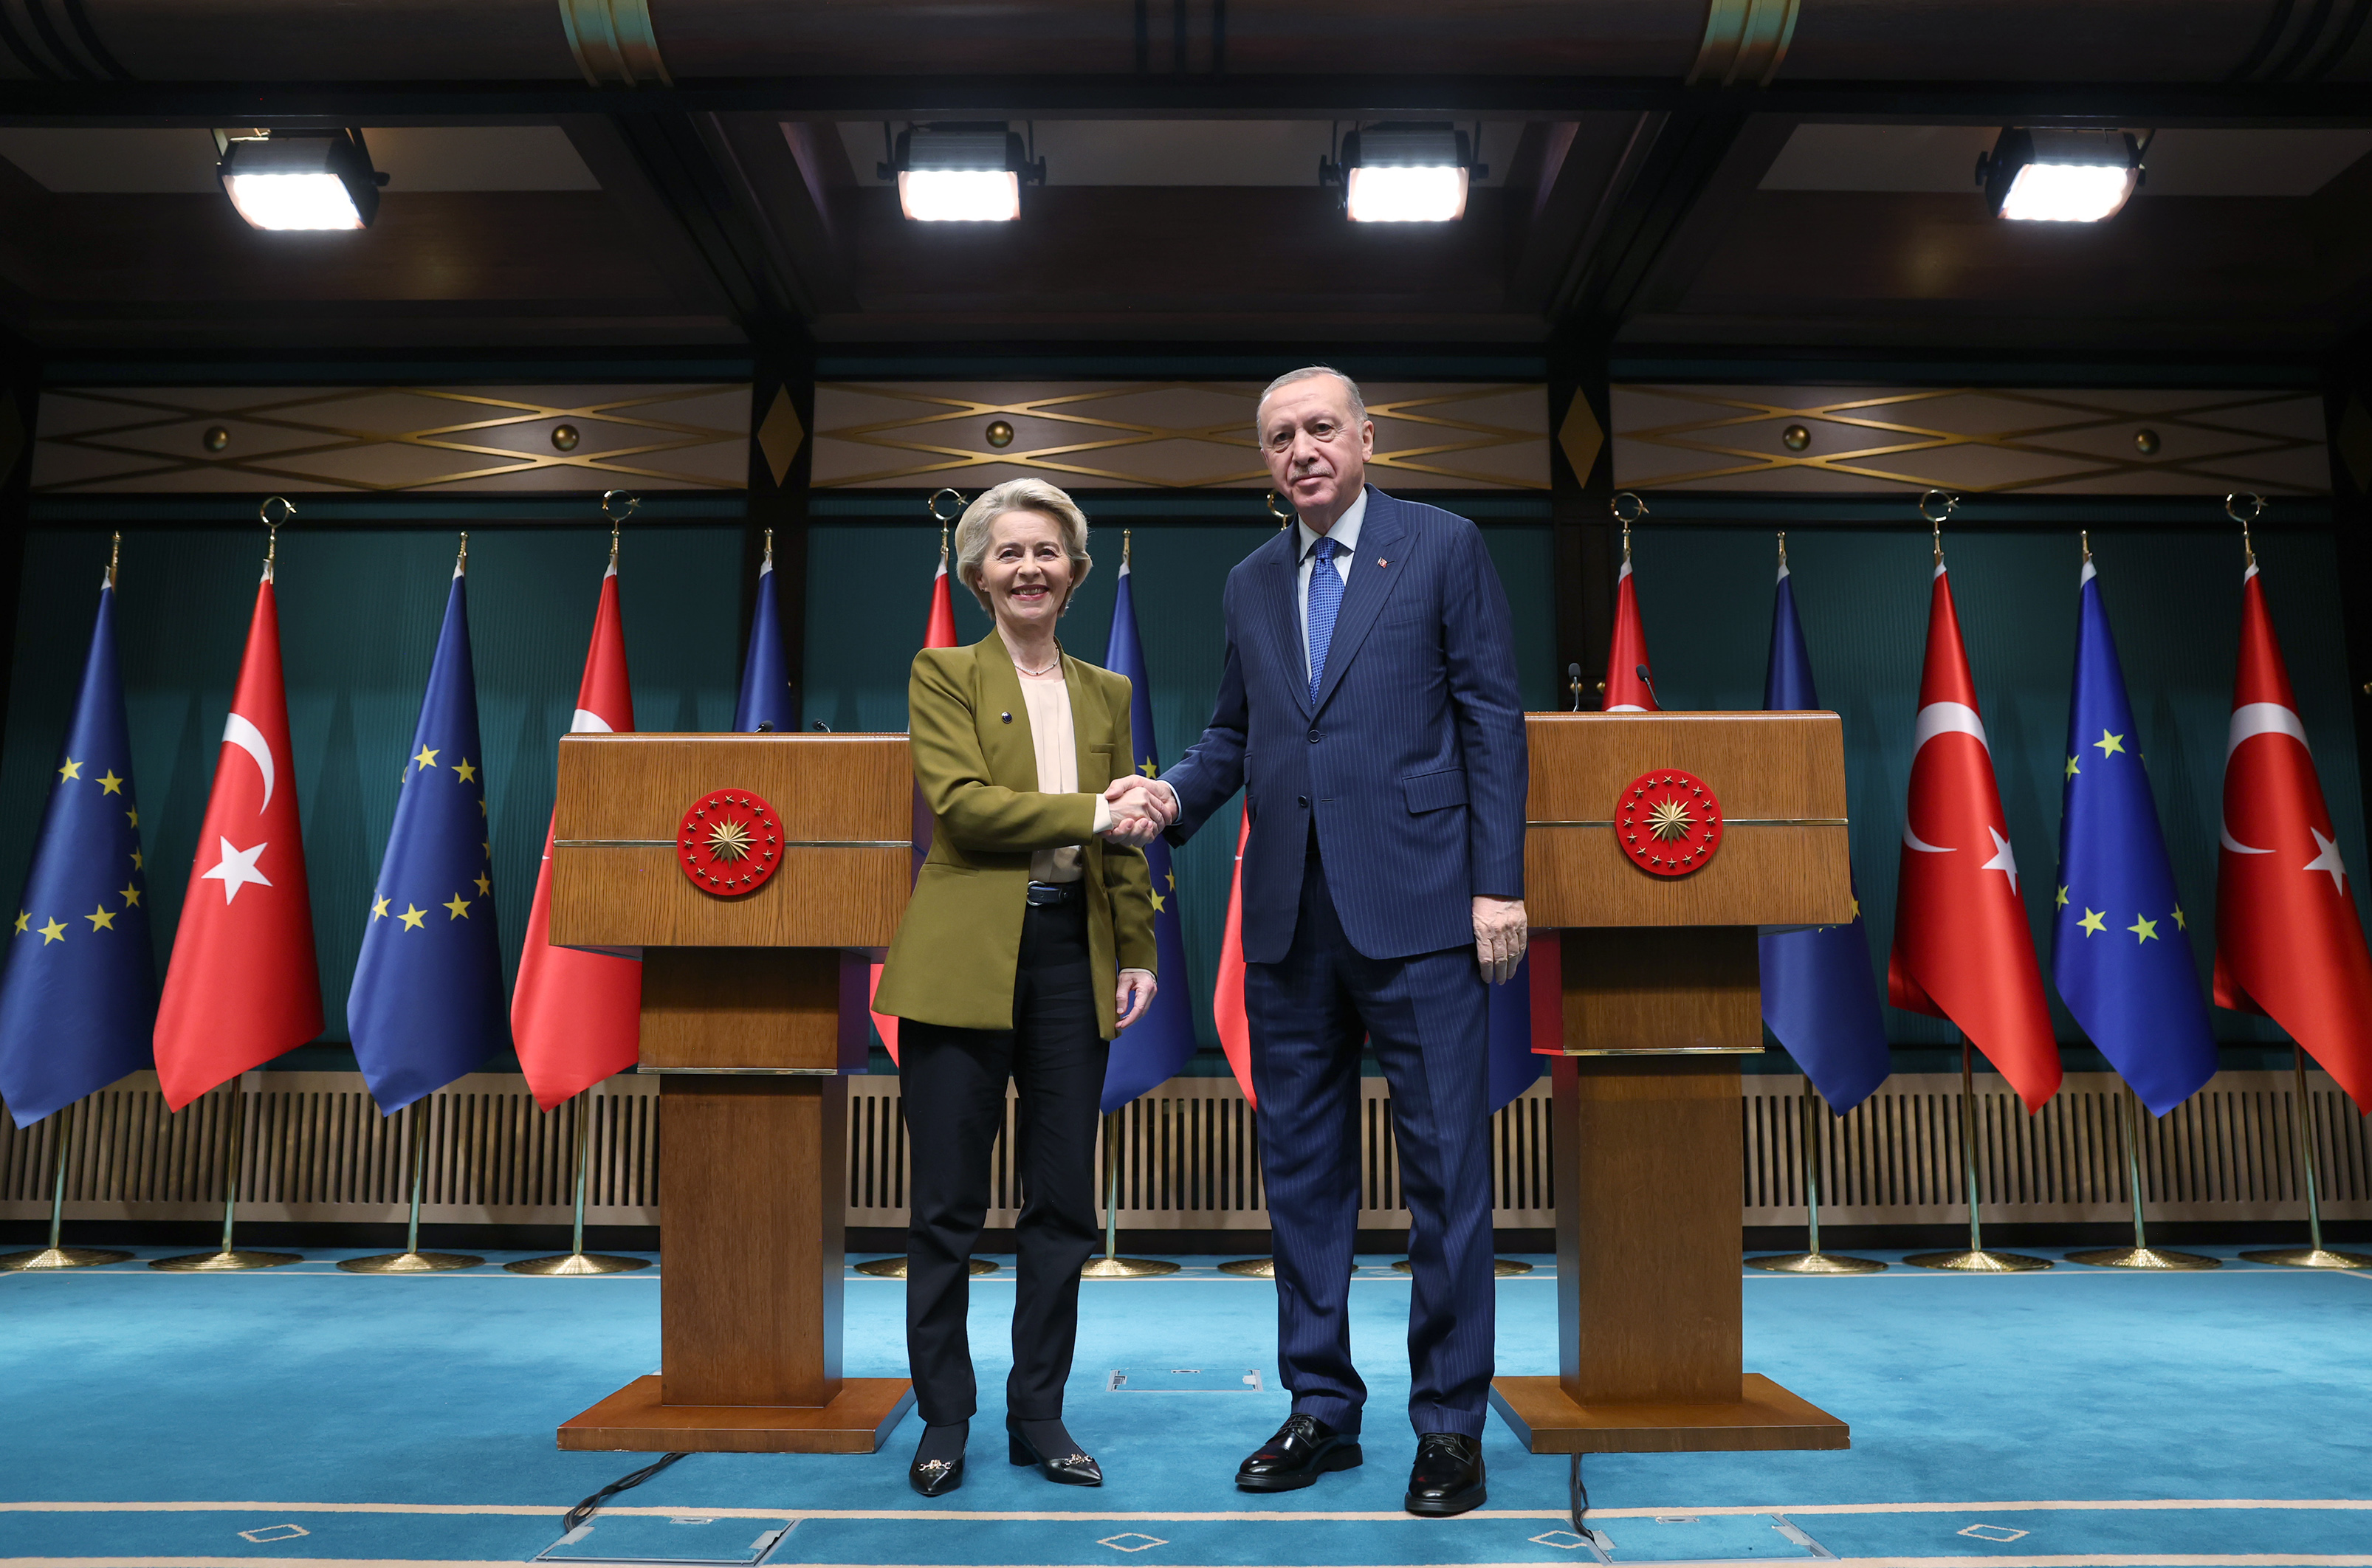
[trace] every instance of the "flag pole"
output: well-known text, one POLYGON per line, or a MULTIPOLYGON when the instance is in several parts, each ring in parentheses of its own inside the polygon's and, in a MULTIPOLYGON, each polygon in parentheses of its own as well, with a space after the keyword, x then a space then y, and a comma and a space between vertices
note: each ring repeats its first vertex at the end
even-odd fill
POLYGON ((47 1248, 0 1255, 0 1272, 44 1272, 102 1265, 130 1260, 134 1254, 117 1249, 79 1248, 66 1248, 62 1245, 63 1215, 70 1121, 76 1107, 69 1106, 59 1112, 50 1132, 52 1147, 52 1196, 47 1248))
POLYGON ((220 1250, 153 1260, 150 1268, 170 1272, 233 1272, 281 1266, 302 1260, 299 1254, 274 1251, 241 1250, 235 1247, 235 1222, 238 1191, 244 1170, 244 1111, 246 1097, 242 1074, 233 1076, 227 1085, 228 1107, 223 1146, 222 1175, 225 1191, 223 1235, 220 1250))
POLYGON ((481 1266, 486 1260, 477 1255, 420 1251, 418 1243, 430 1129, 425 1095, 405 1108, 411 1138, 411 1191, 405 1249, 401 1252, 339 1260, 336 1267, 343 1272, 369 1274, 412 1274, 448 1272, 481 1266))
POLYGON ((506 1271, 525 1275, 581 1277, 626 1272, 648 1266, 648 1260, 608 1254, 587 1254, 585 1250, 585 1219, 593 1121, 592 1087, 587 1087, 574 1098, 576 1136, 575 1143, 572 1247, 569 1253, 513 1261, 505 1265, 506 1271))
POLYGON ((2030 1272, 2053 1268, 2052 1261, 2018 1254, 1988 1251, 1983 1247, 1979 1213, 1980 1185, 1977 1167, 1978 1142, 1974 1122, 1976 1103, 1973 1089, 1973 1048, 1963 1033, 1961 1040, 1960 1139, 1970 1235, 1969 1247, 1963 1250, 1910 1255, 1903 1261, 1912 1266, 1961 1272, 2030 1272))
POLYGON ((2262 1250, 2240 1253, 2242 1260, 2284 1267, 2355 1271, 2372 1268, 2372 1256, 2324 1249, 2320 1225, 2318 1172, 2320 1151, 2306 1070, 2306 1054, 2302 1046, 2294 1043, 2295 1093, 2293 1102, 2299 1131, 2294 1140, 2300 1164, 2309 1232, 2309 1246, 2305 1249, 2262 1250))
POLYGON ((1802 1253, 1747 1259, 1747 1265, 1770 1272, 1803 1274, 1863 1274, 1885 1271, 1889 1265, 1875 1260, 1823 1252, 1820 1246, 1819 1222, 1820 1157, 1815 1147, 1820 1136, 1819 1114, 1822 1108, 1809 1074, 1806 1073, 1798 1119, 1802 1177, 1807 1203, 1808 1249, 1802 1253))
POLYGON ((2146 1239, 2144 1211, 2145 1191, 2139 1157, 2140 1120, 2136 1112, 2137 1095, 2128 1085, 2117 1100, 2120 1136, 2124 1145, 2127 1179, 2134 1209, 2134 1245, 2130 1248, 2113 1248, 2067 1253, 2068 1261, 2088 1266, 2165 1271, 2198 1271, 2220 1268, 2220 1260, 2198 1254, 2150 1248, 2146 1239))
POLYGON ((1106 1176, 1106 1244, 1104 1256, 1092 1260, 1081 1268, 1080 1278, 1087 1280, 1151 1277, 1177 1272, 1180 1266, 1174 1261, 1118 1256, 1117 1243, 1117 1214, 1120 1204, 1120 1166, 1119 1148, 1123 1112, 1115 1110, 1105 1117, 1102 1138, 1106 1176))

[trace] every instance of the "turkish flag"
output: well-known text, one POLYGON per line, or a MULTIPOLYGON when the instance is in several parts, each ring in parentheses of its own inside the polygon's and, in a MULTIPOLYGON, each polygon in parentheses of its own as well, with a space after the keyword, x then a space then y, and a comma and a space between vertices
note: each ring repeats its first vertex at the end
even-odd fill
POLYGON ((320 1036, 324 1020, 294 774, 273 579, 268 566, 259 592, 157 1017, 154 1040, 156 1065, 169 1109, 177 1111, 219 1084, 320 1036))
POLYGON ((1626 554, 1619 574, 1615 621, 1610 643, 1602 702, 1604 712, 1660 712, 1652 683, 1652 676, 1626 544, 1626 554))
MULTIPOLYGON (((638 1058, 641 965, 634 959, 550 945, 552 829, 548 827, 511 1005, 514 1046, 532 1093, 547 1111, 594 1084, 634 1066, 638 1058)), ((634 729, 614 553, 601 585, 595 622, 570 732, 628 733, 634 729)))
POLYGON ((2324 1067, 2360 1108, 2372 1108, 2372 960, 2265 601, 2258 569, 2252 563, 2244 578, 2242 630, 2224 779, 2214 991, 2218 1005, 2270 1016, 2324 1067))
POLYGON ((1249 835, 1250 814, 1248 806, 1242 816, 1213 996, 1215 1024, 1225 1055, 1248 1103, 1257 1109, 1257 1098, 1250 1069, 1250 1040, 1245 988, 1245 963, 1241 947, 1242 891, 1241 860, 1249 835))
MULTIPOLYGON (((942 554, 933 581, 923 648, 955 647, 956 636, 950 592, 948 561, 943 535, 942 554)), ((921 866, 928 853, 935 830, 935 819, 917 784, 914 790, 912 811, 913 876, 918 877, 921 866)), ((898 1061, 899 1018, 875 1011, 869 1014, 894 1063, 898 1061)), ((867 1000, 877 993, 883 966, 876 963, 869 967, 867 1000)))
POLYGON ((1901 858, 1895 933, 1889 968, 1889 998, 1895 1006, 1949 1019, 2012 1085, 2030 1111, 2038 1109, 2061 1086, 2062 1070, 1986 737, 1945 568, 1936 567, 1901 858))

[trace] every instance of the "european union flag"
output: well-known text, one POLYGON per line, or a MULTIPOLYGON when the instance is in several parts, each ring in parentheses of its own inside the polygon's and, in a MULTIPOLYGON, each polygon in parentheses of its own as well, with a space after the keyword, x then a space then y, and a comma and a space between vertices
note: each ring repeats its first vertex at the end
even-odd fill
MULTIPOLYGON (((1838 1115, 1850 1110, 1878 1087, 1890 1073, 1890 1055, 1856 889, 1855 918, 1845 925, 1763 936, 1759 941, 1762 1016, 1766 1024, 1838 1115)), ((1783 551, 1775 594, 1773 634, 1766 673, 1765 710, 1814 710, 1820 706, 1783 551)))
POLYGON ((798 703, 790 684, 779 616, 772 555, 771 528, 757 582, 754 610, 739 693, 732 726, 735 732, 752 733, 763 728, 774 733, 793 733, 799 728, 798 703))
POLYGON ((2080 578, 2080 615, 2064 782, 2052 957, 2052 981, 2079 1024, 2155 1115, 2164 1115, 2204 1085, 2216 1070, 2217 1057, 2200 981, 2139 746, 2126 689, 2099 586, 2087 552, 2080 578))
POLYGON ((508 1037, 492 889, 485 794, 462 571, 458 565, 348 1000, 347 1016, 356 1060, 379 1107, 389 1115, 464 1074, 506 1046, 508 1037))
POLYGON ((126 717, 113 625, 112 568, 100 599, 81 686, 44 813, 0 982, 0 1091, 17 1127, 28 1126, 133 1072, 151 1065, 156 990, 126 717))
MULTIPOLYGON (((1145 848, 1151 878, 1158 970, 1157 995, 1146 1015, 1112 1041, 1100 1108, 1108 1115, 1176 1074, 1194 1052, 1196 1043, 1186 981, 1187 972, 1170 845, 1162 838, 1145 848)), ((1131 568, 1124 552, 1118 582, 1105 667, 1130 679, 1133 687, 1131 721, 1135 771, 1145 778, 1160 772, 1142 646, 1134 609, 1131 568)))

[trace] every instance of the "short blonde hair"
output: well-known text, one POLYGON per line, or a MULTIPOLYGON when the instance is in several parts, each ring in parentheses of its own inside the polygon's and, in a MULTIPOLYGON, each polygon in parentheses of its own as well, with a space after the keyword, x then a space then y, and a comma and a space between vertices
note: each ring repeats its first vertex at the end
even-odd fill
POLYGON ((1092 569, 1092 561, 1087 552, 1088 523, 1081 509, 1065 492, 1050 482, 1031 477, 1010 480, 985 491, 968 506, 954 528, 953 550, 958 578, 994 616, 992 602, 979 583, 994 520, 1009 511, 1029 511, 1047 517, 1058 525, 1066 555, 1076 570, 1063 609, 1092 569))

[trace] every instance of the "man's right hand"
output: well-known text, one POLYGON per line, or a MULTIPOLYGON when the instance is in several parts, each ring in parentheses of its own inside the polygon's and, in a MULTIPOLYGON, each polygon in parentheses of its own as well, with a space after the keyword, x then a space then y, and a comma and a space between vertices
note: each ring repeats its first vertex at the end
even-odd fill
POLYGON ((1112 842, 1141 848, 1153 842, 1178 817, 1174 795, 1169 789, 1145 778, 1134 774, 1111 784, 1103 794, 1111 810, 1112 822, 1105 836, 1112 842))

